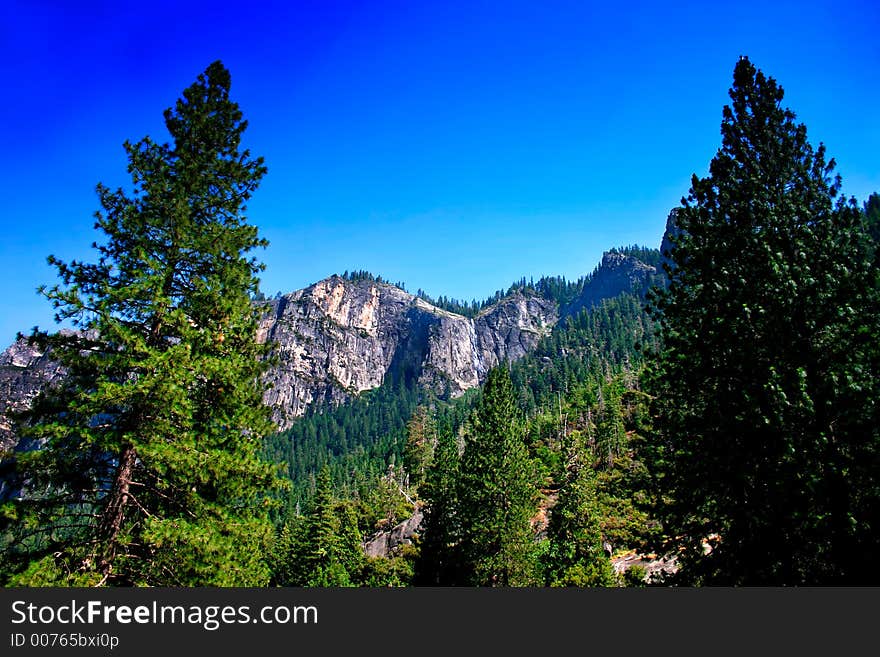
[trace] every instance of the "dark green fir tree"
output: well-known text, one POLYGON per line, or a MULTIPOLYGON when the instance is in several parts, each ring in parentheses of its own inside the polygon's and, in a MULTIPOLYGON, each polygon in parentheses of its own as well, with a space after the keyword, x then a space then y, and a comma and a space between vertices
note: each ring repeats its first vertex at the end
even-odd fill
POLYGON ((420 406, 415 411, 407 424, 407 436, 403 454, 403 463, 409 487, 417 489, 425 479, 427 469, 431 462, 437 438, 435 422, 425 406, 420 406))
POLYGON ((270 574, 262 556, 271 537, 265 494, 279 484, 274 469, 259 458, 262 437, 273 428, 262 400, 263 349, 255 340, 259 310, 252 303, 261 266, 249 252, 267 244, 245 217, 245 206, 267 169, 239 145, 247 124, 238 105, 229 98, 230 74, 219 61, 210 65, 163 116, 172 142, 159 144, 148 137, 125 145, 132 182, 131 192, 98 186, 101 207, 95 226, 102 234, 96 263, 49 261, 56 266, 62 283, 42 290, 55 307, 58 320, 71 320, 77 329, 51 335, 34 331, 33 340, 49 347, 68 373, 61 386, 43 394, 20 425, 25 443, 39 448, 17 452, 14 465, 20 495, 3 506, 2 560, 10 571, 8 583, 25 585, 102 584, 168 586, 265 584, 270 574))
POLYGON ((323 467, 318 476, 313 510, 304 518, 294 519, 293 524, 285 526, 280 532, 273 560, 273 582, 285 586, 330 587, 356 586, 365 560, 356 516, 350 503, 336 499, 333 494, 332 481, 329 468, 323 467))
POLYGON ((463 583, 460 576, 460 540, 458 522, 458 487, 459 457, 458 444, 452 432, 440 432, 432 463, 426 472, 426 479, 419 493, 424 502, 423 518, 419 543, 419 554, 415 569, 415 584, 430 586, 448 586, 463 583))
POLYGON ((869 242, 869 249, 873 254, 874 260, 876 264, 880 264, 880 194, 875 192, 871 194, 864 204, 864 216, 866 231, 869 242))
POLYGON ((460 552, 468 584, 480 586, 525 586, 535 583, 535 543, 530 520, 536 509, 537 490, 535 469, 528 455, 510 376, 506 367, 502 365, 490 371, 482 392, 482 398, 474 416, 472 432, 467 438, 461 462, 458 491, 460 539, 460 552))
POLYGON ((571 586, 584 587, 613 586, 615 582, 613 570, 609 557, 604 551, 600 523, 601 519, 597 491, 596 474, 592 466, 593 457, 580 432, 576 430, 564 438, 565 475, 559 491, 557 502, 551 510, 547 531, 548 547, 544 555, 546 578, 546 584, 553 586, 571 586))
POLYGON ((783 89, 743 57, 735 66, 730 105, 723 108, 722 143, 705 179, 694 176, 689 196, 676 213, 680 233, 674 241, 669 286, 657 299, 663 344, 650 378, 662 448, 658 472, 666 500, 663 518, 668 539, 681 548, 682 574, 689 583, 737 585, 788 585, 877 582, 876 569, 865 567, 880 551, 878 488, 880 424, 878 420, 878 311, 876 281, 867 251, 863 216, 855 201, 839 198, 840 180, 822 145, 810 146, 806 129, 782 103, 783 89))

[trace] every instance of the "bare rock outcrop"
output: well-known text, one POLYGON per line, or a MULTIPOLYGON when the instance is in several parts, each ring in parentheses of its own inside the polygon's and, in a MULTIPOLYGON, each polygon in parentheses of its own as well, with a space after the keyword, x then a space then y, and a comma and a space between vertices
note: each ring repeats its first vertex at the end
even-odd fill
POLYGON ((271 344, 278 361, 266 377, 270 387, 264 399, 274 410, 275 420, 282 429, 314 403, 338 403, 350 396, 379 386, 390 376, 411 375, 424 386, 453 397, 479 385, 491 368, 502 362, 515 360, 528 353, 559 319, 555 303, 520 291, 485 310, 473 319, 445 311, 391 285, 369 281, 352 281, 335 276, 273 301, 260 327, 258 338, 271 344))
POLYGON ((29 344, 26 339, 20 338, 0 355, 0 452, 10 449, 17 443, 11 415, 27 409, 42 388, 55 382, 64 376, 64 370, 50 355, 29 344))
POLYGON ((411 543, 414 536, 418 532, 423 519, 423 514, 421 508, 416 508, 411 516, 389 529, 380 531, 365 542, 364 551, 368 557, 389 557, 394 556, 400 546, 411 543))

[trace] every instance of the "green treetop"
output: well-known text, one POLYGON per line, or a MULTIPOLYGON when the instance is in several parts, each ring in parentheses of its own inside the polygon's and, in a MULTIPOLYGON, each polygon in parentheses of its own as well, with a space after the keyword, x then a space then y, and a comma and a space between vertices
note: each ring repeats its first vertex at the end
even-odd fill
POLYGON ((274 579, 279 584, 286 586, 298 586, 335 587, 356 585, 358 577, 365 561, 360 534, 351 504, 335 499, 332 490, 332 483, 329 469, 325 466, 318 475, 313 511, 307 516, 298 520, 293 528, 285 526, 280 534, 276 550, 274 579))

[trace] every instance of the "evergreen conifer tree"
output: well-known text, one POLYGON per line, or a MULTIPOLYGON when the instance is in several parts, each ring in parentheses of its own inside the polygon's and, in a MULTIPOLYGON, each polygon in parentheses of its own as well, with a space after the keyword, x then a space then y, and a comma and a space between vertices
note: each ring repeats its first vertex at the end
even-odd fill
POLYGON ((261 439, 272 427, 262 396, 263 347, 255 343, 259 309, 252 304, 261 267, 249 252, 266 244, 244 215, 245 205, 265 173, 264 161, 239 148, 246 125, 238 105, 229 99, 230 74, 219 61, 210 65, 164 115, 172 143, 158 144, 148 137, 125 145, 133 187, 130 193, 98 185, 101 208, 95 225, 103 234, 96 263, 51 259, 63 283, 42 291, 55 307, 58 320, 71 320, 78 330, 51 335, 35 331, 32 340, 48 346, 68 372, 63 384, 41 396, 20 426, 25 441, 39 448, 16 453, 15 468, 21 495, 4 506, 5 537, 2 549, 16 584, 262 585, 270 574, 262 556, 271 535, 265 495, 279 483, 274 469, 260 459, 261 439))
POLYGON ((473 431, 467 438, 461 463, 458 494, 461 535, 461 552, 463 563, 468 570, 466 582, 479 586, 524 586, 534 583, 534 540, 530 519, 535 512, 536 490, 535 471, 524 442, 509 372, 504 365, 490 371, 483 389, 483 395, 474 416, 473 431))
POLYGON ((339 587, 356 586, 365 558, 356 516, 350 504, 336 499, 333 494, 332 480, 329 468, 325 466, 318 475, 313 510, 304 518, 295 522, 293 526, 282 530, 277 540, 280 553, 274 559, 274 580, 282 586, 339 587))
POLYGON ((876 264, 880 264, 880 194, 875 192, 870 195, 864 205, 864 216, 866 232, 869 242, 869 250, 873 255, 876 264))
POLYGON ((433 452, 435 447, 436 431, 434 420, 430 416, 426 407, 420 406, 415 411, 407 424, 407 437, 403 455, 403 462, 409 485, 415 489, 425 480, 426 473, 433 457, 433 452))
POLYGON ((682 574, 692 583, 745 585, 814 584, 876 581, 875 569, 863 567, 878 551, 878 334, 877 289, 866 249, 862 216, 854 200, 837 199, 841 182, 822 145, 814 149, 792 111, 782 108, 783 89, 742 57, 735 68, 730 104, 723 109, 722 144, 705 179, 694 176, 690 193, 677 212, 678 235, 672 248, 669 286, 656 301, 664 344, 650 376, 650 390, 656 397, 657 426, 662 439, 661 486, 672 502, 664 506, 665 531, 675 543, 681 543, 682 574))
POLYGON ((427 472, 420 494, 425 503, 419 541, 419 554, 415 569, 415 582, 420 585, 435 586, 447 586, 461 583, 459 566, 458 489, 459 456, 457 442, 452 432, 442 432, 439 437, 433 460, 427 472))
POLYGON ((565 474, 556 503, 551 510, 547 531, 549 546, 545 556, 547 585, 556 586, 613 586, 614 576, 610 560, 604 551, 600 526, 600 513, 596 488, 596 475, 591 465, 592 458, 580 432, 574 431, 566 437, 563 452, 566 461, 565 474))

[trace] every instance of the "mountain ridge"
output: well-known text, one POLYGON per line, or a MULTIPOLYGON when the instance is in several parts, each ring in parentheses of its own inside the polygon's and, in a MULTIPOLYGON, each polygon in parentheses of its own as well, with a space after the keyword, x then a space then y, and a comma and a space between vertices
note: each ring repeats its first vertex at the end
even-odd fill
MULTIPOLYGON (((339 404, 367 390, 378 388, 390 377, 402 377, 442 397, 453 398, 481 384, 490 369, 504 362, 511 363, 528 354, 559 322, 620 293, 635 291, 648 285, 658 269, 627 254, 614 250, 607 252, 571 302, 525 285, 512 287, 505 296, 479 309, 472 317, 446 310, 377 277, 352 280, 335 274, 303 288, 269 300, 257 331, 257 341, 270 343, 276 361, 266 374, 264 400, 273 410, 273 419, 282 431, 311 408, 339 404)), ((42 387, 62 379, 64 372, 47 354, 19 339, 0 355, 0 449, 12 448, 16 441, 10 413, 25 409, 42 387)))

